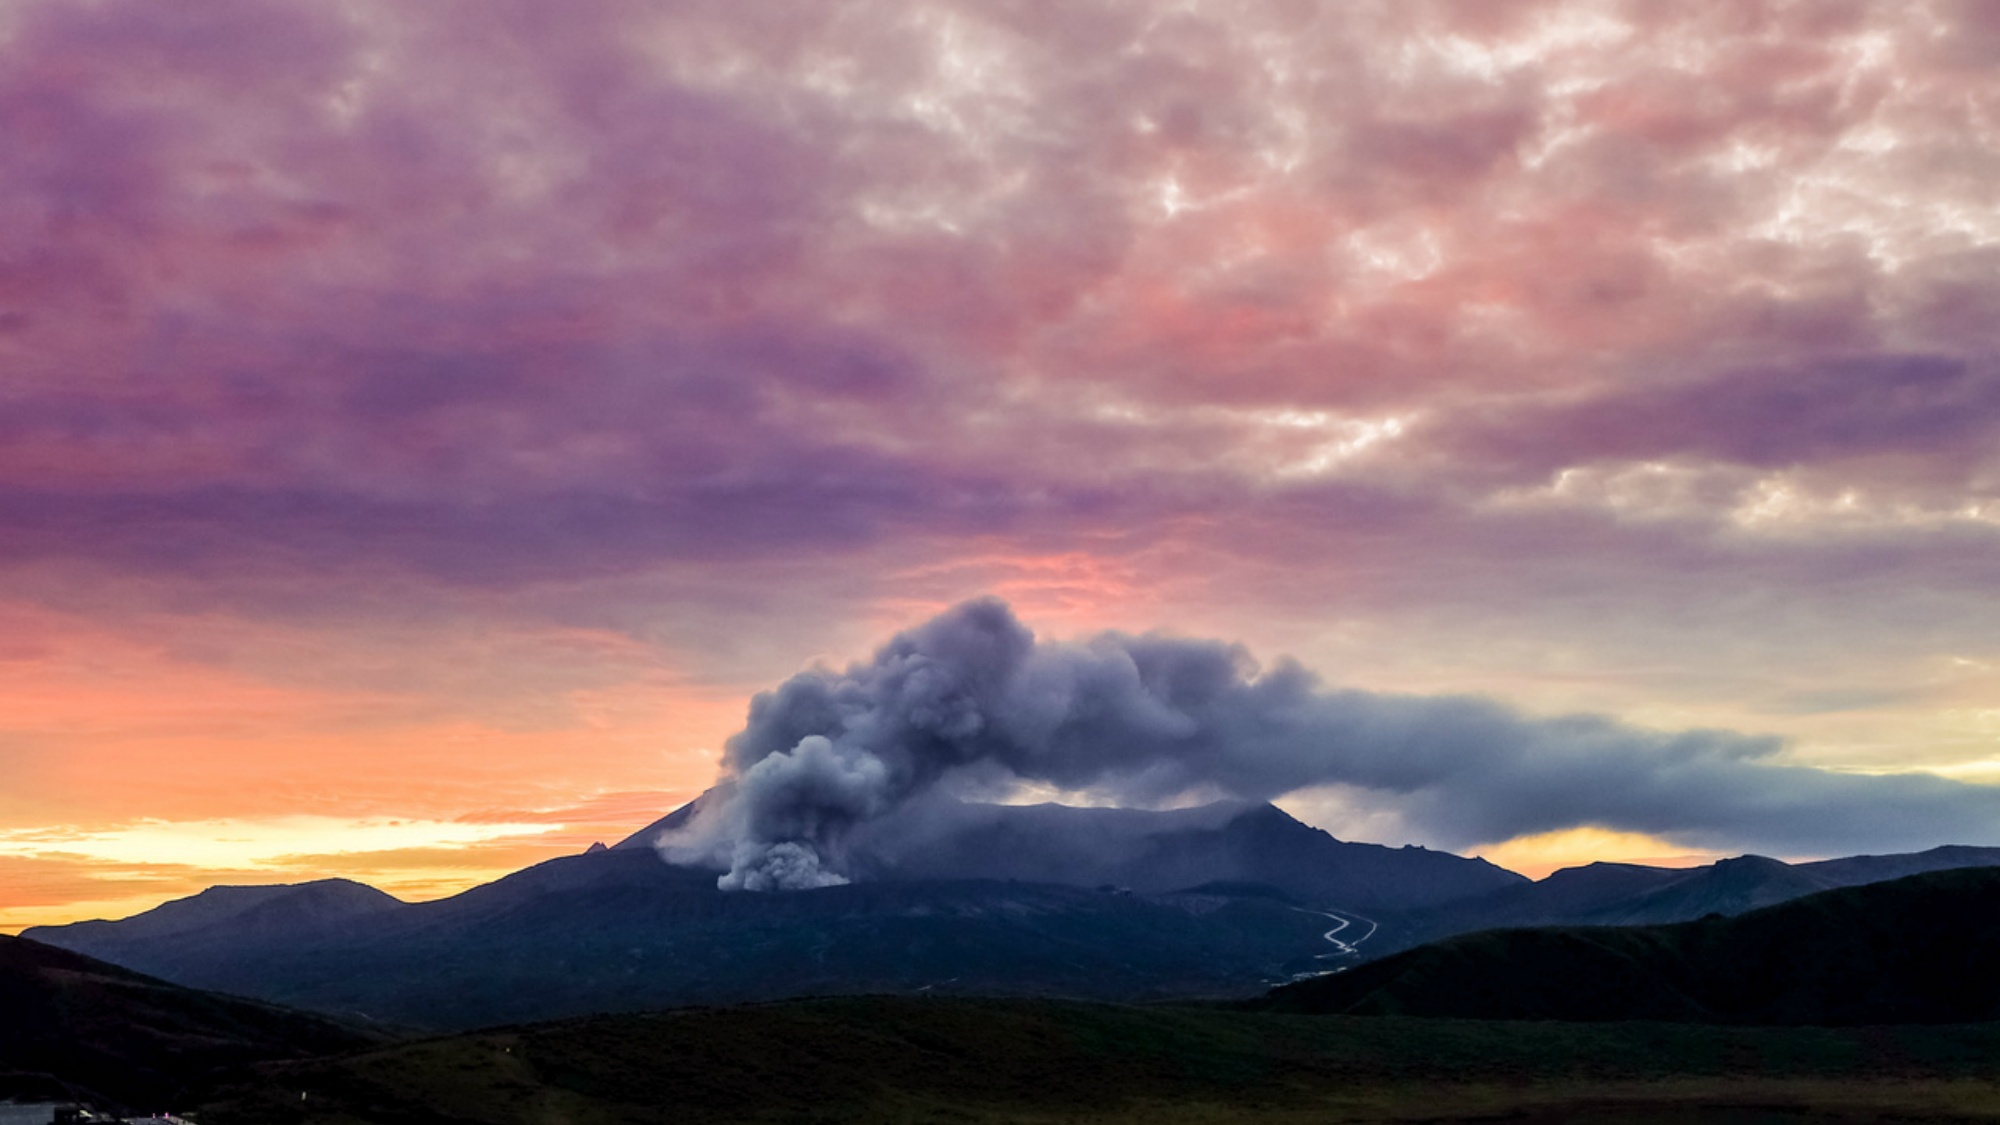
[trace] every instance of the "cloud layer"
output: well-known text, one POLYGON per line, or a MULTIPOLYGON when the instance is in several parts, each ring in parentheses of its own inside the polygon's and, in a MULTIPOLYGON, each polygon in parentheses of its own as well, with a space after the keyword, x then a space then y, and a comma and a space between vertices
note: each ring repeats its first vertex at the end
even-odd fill
POLYGON ((1083 534, 1112 510, 1156 521, 1338 480, 1383 504, 1416 492, 1466 519, 1504 491, 1573 470, 1664 463, 1713 480, 1679 515, 1724 529, 1765 486, 1991 530, 1994 418, 1995 148, 1976 121, 2000 87, 1957 46, 1988 32, 1980 5, 1518 3, 1156 5, 1095 0, 1051 13, 1002 5, 837 3, 751 16, 730 5, 578 3, 557 16, 528 5, 200 5, 172 23, 130 1, 12 8, 0 111, 14 157, 0 176, 0 343, 10 358, 0 512, 11 557, 84 557, 127 567, 378 566, 470 584, 629 571, 669 561, 841 549, 916 534, 1083 534))

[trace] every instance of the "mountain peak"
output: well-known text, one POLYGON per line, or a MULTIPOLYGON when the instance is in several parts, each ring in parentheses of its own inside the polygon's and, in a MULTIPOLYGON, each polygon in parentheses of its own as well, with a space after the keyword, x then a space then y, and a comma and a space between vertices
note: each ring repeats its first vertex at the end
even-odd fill
POLYGON ((52 927, 33 927, 22 935, 42 941, 61 933, 68 943, 114 927, 127 936, 142 934, 151 939, 161 939, 225 923, 247 925, 260 918, 269 921, 279 918, 323 924, 404 908, 409 904, 367 884, 344 878, 330 878, 299 883, 258 885, 218 885, 116 922, 97 920, 52 927))
MULTIPOLYGON (((847 872, 859 881, 990 879, 1083 886, 1114 885, 1156 894, 1204 884, 1267 883, 1302 901, 1367 909, 1422 905, 1484 893, 1517 882, 1520 877, 1485 862, 1427 850, 1345 842, 1267 802, 1231 798, 1172 810, 1046 803, 1023 805, 982 804, 934 794, 905 806, 896 816, 862 824, 848 840, 847 872)), ((718 791, 712 789, 616 844, 612 850, 651 849, 662 834, 685 825, 718 791)))
POLYGON ((1754 870, 1771 871, 1781 869, 1792 869, 1792 865, 1771 857, 1753 854, 1746 854, 1719 860, 1713 865, 1716 870, 1754 870))
POLYGON ((707 800, 714 800, 711 795, 717 791, 711 788, 611 846, 611 850, 653 849, 663 833, 683 827, 692 819, 707 800))

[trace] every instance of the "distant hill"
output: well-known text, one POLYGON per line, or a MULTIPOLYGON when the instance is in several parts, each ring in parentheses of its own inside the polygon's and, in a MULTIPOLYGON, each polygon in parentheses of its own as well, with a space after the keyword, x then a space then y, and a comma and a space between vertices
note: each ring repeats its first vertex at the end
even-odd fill
POLYGON ((139 1110, 171 1108, 191 1084, 219 1068, 342 1051, 381 1042, 382 1038, 310 1015, 237 998, 192 990, 34 941, 0 936, 0 1072, 45 1075, 139 1110))
POLYGON ((1755 1024, 1834 1025, 2000 1021, 2000 868, 1974 868, 1933 872, 1864 886, 1822 892, 1744 914, 1663 926, 1514 929, 1463 935, 1274 991, 1262 1005, 1277 1011, 1520 1020, 1645 1020, 1755 1024))
POLYGON ((1917 853, 1882 855, 1865 855, 1824 860, 1797 865, 1799 869, 1836 886, 1850 886, 1882 881, 1933 871, 1975 867, 2000 866, 2000 847, 1981 847, 1948 845, 1917 853))
POLYGON ((239 935, 262 934, 289 936, 302 931, 321 931, 402 908, 409 905, 375 888, 351 880, 335 878, 297 884, 255 885, 220 885, 119 921, 85 921, 62 927, 67 948, 84 949, 101 935, 107 944, 169 941, 189 935, 205 936, 222 926, 239 935))
POLYGON ((1757 856, 1743 856, 1696 868, 1678 869, 1601 862, 1558 871, 1543 879, 1410 912, 1370 948, 1377 956, 1457 934, 1504 927, 1588 925, 1647 925, 1693 920, 1713 913, 1735 915, 1821 891, 1876 882, 1924 872, 2000 865, 2000 848, 1949 846, 1912 854, 1850 857, 1798 864, 1757 856))

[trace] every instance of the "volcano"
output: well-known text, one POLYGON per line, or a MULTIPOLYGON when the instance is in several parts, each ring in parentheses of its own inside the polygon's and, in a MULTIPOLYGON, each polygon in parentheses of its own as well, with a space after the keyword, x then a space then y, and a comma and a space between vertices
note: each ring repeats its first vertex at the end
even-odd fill
POLYGON ((1360 956, 1387 916, 1502 891, 1526 880, 1485 862, 1434 851, 1343 842, 1266 804, 1226 803, 1168 811, 936 803, 857 843, 851 885, 771 893, 719 891, 716 870, 667 864, 649 843, 693 814, 689 805, 613 847, 549 861, 440 901, 407 904, 345 880, 266 888, 217 888, 122 921, 39 928, 33 938, 185 984, 346 1016, 441 1028, 815 994, 943 992, 1126 999, 1244 995, 1360 956))

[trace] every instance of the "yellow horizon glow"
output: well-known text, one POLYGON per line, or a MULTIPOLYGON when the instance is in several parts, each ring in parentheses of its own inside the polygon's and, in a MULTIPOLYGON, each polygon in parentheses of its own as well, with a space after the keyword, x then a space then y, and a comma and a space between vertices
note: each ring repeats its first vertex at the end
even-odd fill
POLYGON ((561 830, 561 825, 525 823, 484 823, 392 818, 354 819, 314 815, 291 815, 260 819, 225 818, 184 821, 147 819, 116 828, 85 830, 51 827, 0 830, 0 856, 63 856, 126 864, 165 864, 207 868, 248 869, 281 866, 286 857, 346 855, 429 847, 459 847, 509 837, 532 837, 561 830))
POLYGON ((1562 869, 1597 862, 1612 862, 1674 868, 1700 866, 1724 857, 1720 853, 1691 852, 1657 836, 1586 826, 1520 837, 1471 849, 1469 854, 1537 880, 1562 869))
POLYGON ((0 901, 0 933, 17 934, 28 927, 131 916, 216 885, 283 885, 332 878, 354 879, 408 901, 445 897, 543 860, 581 850, 604 826, 558 823, 442 821, 417 818, 354 818, 296 815, 260 819, 150 820, 87 830, 52 827, 0 830, 0 858, 72 869, 78 897, 65 901, 0 901))
MULTIPOLYGON (((337 869, 263 869, 248 872, 203 870, 155 877, 153 889, 131 894, 87 898, 57 904, 14 907, 0 904, 0 934, 17 936, 27 929, 42 926, 60 926, 82 921, 123 919, 145 913, 167 903, 190 897, 215 886, 284 886, 335 878, 349 879, 382 891, 405 902, 421 902, 447 898, 539 862, 577 851, 574 847, 551 846, 537 851, 525 862, 496 862, 462 867, 408 868, 377 868, 364 865, 337 869)), ((129 874, 119 868, 107 866, 106 875, 129 874)), ((477 851, 466 849, 467 860, 477 859, 477 851)))

